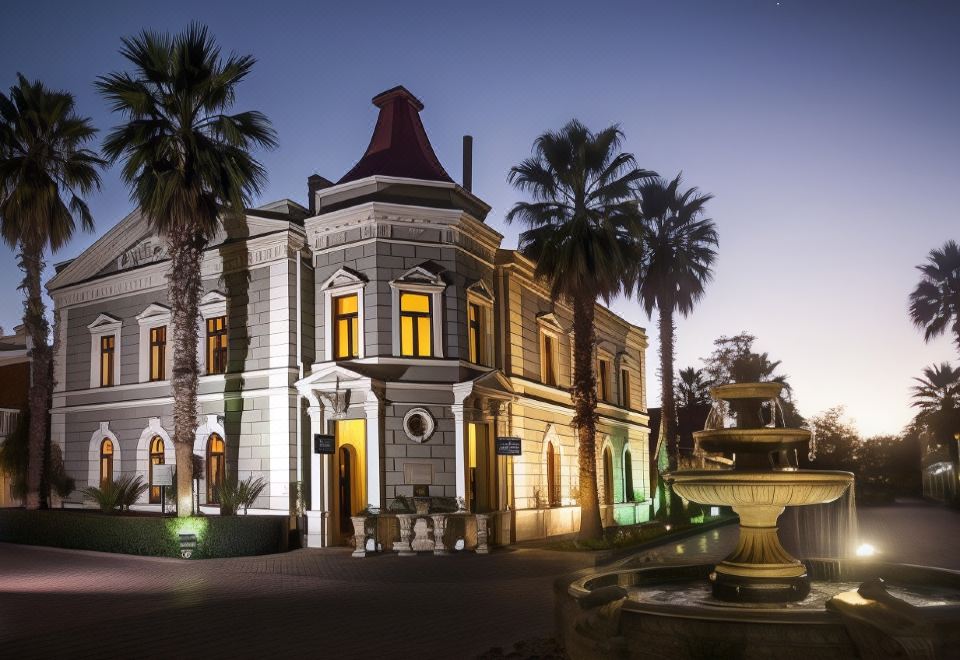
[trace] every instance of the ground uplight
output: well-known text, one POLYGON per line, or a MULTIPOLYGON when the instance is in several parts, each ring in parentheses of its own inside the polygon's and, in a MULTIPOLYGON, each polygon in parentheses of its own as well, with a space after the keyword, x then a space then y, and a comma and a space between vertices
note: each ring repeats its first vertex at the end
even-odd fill
POLYGON ((856 551, 856 555, 860 557, 869 557, 874 555, 876 551, 873 545, 869 543, 862 543, 857 547, 856 551))

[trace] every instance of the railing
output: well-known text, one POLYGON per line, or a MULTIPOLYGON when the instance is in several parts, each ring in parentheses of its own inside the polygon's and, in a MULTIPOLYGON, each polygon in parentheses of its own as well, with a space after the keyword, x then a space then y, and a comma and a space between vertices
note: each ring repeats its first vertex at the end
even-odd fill
POLYGON ((13 432, 16 427, 19 415, 19 410, 13 409, 4 409, 0 408, 0 439, 4 439, 8 435, 13 432))

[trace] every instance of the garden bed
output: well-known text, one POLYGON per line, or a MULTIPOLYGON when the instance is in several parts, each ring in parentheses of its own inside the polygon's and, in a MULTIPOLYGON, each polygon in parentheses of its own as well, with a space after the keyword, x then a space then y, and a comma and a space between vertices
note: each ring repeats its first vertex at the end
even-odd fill
POLYGON ((258 555, 287 551, 289 519, 285 516, 200 516, 189 518, 106 514, 88 511, 0 509, 0 542, 4 542, 149 556, 180 557, 179 534, 196 534, 197 544, 191 557, 196 559, 258 555))

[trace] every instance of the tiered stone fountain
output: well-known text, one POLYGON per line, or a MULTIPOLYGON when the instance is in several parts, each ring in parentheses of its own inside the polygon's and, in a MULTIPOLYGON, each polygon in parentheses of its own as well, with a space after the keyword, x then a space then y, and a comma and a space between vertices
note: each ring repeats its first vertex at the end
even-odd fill
POLYGON ((738 383, 714 388, 715 406, 705 429, 693 435, 702 450, 732 457, 730 469, 678 471, 666 476, 679 496, 704 505, 729 505, 739 516, 739 537, 734 551, 718 564, 657 564, 641 554, 604 569, 588 570, 555 582, 560 637, 570 658, 739 658, 743 659, 940 658, 954 657, 960 645, 960 572, 845 557, 796 560, 781 546, 776 522, 786 507, 825 503, 838 499, 854 482, 850 473, 798 469, 797 452, 806 450, 811 434, 803 429, 785 428, 778 398, 782 386, 777 383, 738 383))
POLYGON ((733 454, 733 470, 680 471, 667 476, 676 493, 693 503, 729 505, 740 518, 740 535, 736 548, 711 574, 714 596, 725 601, 765 603, 801 600, 808 595, 810 588, 806 566, 783 549, 777 534, 777 520, 786 507, 827 503, 836 500, 852 485, 854 477, 850 472, 798 470, 797 450, 807 448, 811 431, 780 427, 779 400, 782 384, 770 382, 723 385, 712 389, 712 395, 719 404, 708 420, 718 427, 693 433, 700 450, 733 454), (723 419, 727 410, 733 415, 735 427, 723 428, 723 419))

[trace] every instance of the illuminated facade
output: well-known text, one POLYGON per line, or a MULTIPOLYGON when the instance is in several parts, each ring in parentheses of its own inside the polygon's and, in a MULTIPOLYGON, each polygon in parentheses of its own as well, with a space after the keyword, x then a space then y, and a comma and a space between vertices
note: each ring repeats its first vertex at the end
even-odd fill
MULTIPOLYGON (((228 476, 263 476, 268 483, 257 508, 281 513, 289 511, 292 483, 304 482, 310 546, 332 545, 352 533, 348 517, 369 505, 385 507, 398 495, 460 496, 472 511, 494 513, 494 538, 506 542, 575 531, 579 522, 577 450, 571 419, 572 316, 568 306, 551 303, 547 290, 533 278, 533 264, 513 250, 500 249, 502 236, 483 222, 490 208, 467 189, 454 183, 436 158, 419 119, 420 102, 401 87, 373 99, 381 114, 365 155, 337 184, 312 175, 307 208, 286 200, 248 211, 246 218, 228 223, 206 251, 198 344, 201 365, 200 418, 193 451, 205 461, 200 500, 212 505, 211 484, 228 476), (495 437, 521 438, 520 456, 497 456, 495 437), (333 453, 315 453, 314 437, 333 434, 333 453)), ((169 332, 165 277, 169 265, 162 244, 135 212, 57 273, 48 286, 61 318, 52 437, 64 447, 68 472, 92 484, 104 478, 103 442, 110 440, 112 477, 138 472, 148 479, 154 463, 173 463, 169 332)), ((651 486, 646 407, 644 330, 597 306, 597 366, 601 379, 597 446, 598 470, 605 522, 630 523, 647 519, 651 486)), ((153 506, 149 490, 141 505, 153 506)))

